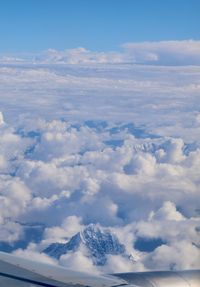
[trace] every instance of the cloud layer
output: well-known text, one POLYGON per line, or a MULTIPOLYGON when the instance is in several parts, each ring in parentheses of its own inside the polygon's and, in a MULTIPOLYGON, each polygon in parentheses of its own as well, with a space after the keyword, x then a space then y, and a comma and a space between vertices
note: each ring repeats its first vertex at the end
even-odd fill
POLYGON ((127 43, 123 45, 125 52, 126 57, 128 58, 130 62, 147 64, 164 65, 170 65, 174 66, 181 65, 200 65, 200 41, 188 40, 183 41, 169 41, 155 42, 133 43, 127 43))
POLYGON ((184 40, 180 41, 162 41, 158 42, 124 43, 121 47, 121 51, 114 51, 106 52, 92 51, 82 47, 60 51, 54 49, 50 49, 39 54, 26 57, 15 57, 11 55, 1 57, 0 62, 7 63, 23 63, 27 61, 32 61, 36 63, 46 63, 77 64, 117 64, 121 63, 142 64, 152 65, 175 66, 193 65, 198 66, 200 65, 200 41, 196 40, 184 40))
POLYGON ((49 263, 98 272, 115 272, 160 269, 176 269, 199 268, 200 196, 199 190, 200 140, 200 75, 198 41, 126 44, 122 53, 94 53, 81 48, 76 50, 60 52, 52 50, 36 59, 34 63, 8 61, 0 64, 0 139, 0 248, 6 250, 13 250, 20 255, 35 258, 49 263), (65 242, 91 222, 111 230, 125 246, 130 258, 120 256, 108 255, 105 267, 96 268, 88 256, 86 249, 82 246, 73 254, 62 255, 59 262, 50 258, 41 252, 52 242, 65 242), (142 65, 120 64, 125 62, 143 63, 142 65), (144 243, 152 248, 142 248, 144 243))
POLYGON ((4 65, 0 66, 0 83, 1 87, 0 104, 6 122, 13 123, 20 119, 22 123, 31 115, 36 118, 40 117, 48 120, 61 119, 72 121, 104 120, 114 122, 131 122, 140 127, 136 132, 139 133, 142 125, 147 133, 180 137, 184 139, 194 141, 199 139, 200 130, 199 121, 200 112, 198 108, 200 104, 199 91, 200 93, 200 67, 196 67, 186 66, 182 67, 131 65, 114 65, 110 64, 100 65, 42 65, 24 64, 22 65, 4 65))
POLYGON ((2 123, 1 128, 1 143, 0 147, 2 160, 0 182, 1 206, 0 211, 1 233, 1 242, 13 243, 24 238, 25 226, 40 224, 45 226, 41 241, 37 244, 30 243, 26 249, 15 251, 19 254, 45 259, 51 263, 56 263, 40 252, 52 242, 64 242, 90 223, 99 224, 112 230, 126 247, 133 260, 118 256, 108 256, 106 266, 96 269, 83 247, 74 254, 69 254, 60 258, 60 264, 67 266, 78 267, 84 266, 84 270, 89 270, 109 272, 137 270, 199 268, 199 179, 200 175, 198 167, 200 162, 200 153, 199 144, 190 150, 187 144, 181 138, 159 137, 137 137, 133 135, 134 125, 132 131, 123 125, 97 122, 77 124, 64 121, 45 121, 38 120, 16 128, 2 123), (148 240, 161 239, 163 244, 151 252, 143 252, 134 247, 134 243, 141 238, 148 240))

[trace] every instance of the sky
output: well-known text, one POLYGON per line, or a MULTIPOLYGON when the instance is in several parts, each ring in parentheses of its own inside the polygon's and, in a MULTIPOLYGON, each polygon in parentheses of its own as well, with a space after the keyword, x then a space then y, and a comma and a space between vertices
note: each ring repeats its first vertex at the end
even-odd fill
POLYGON ((0 5, 0 37, 1 41, 0 50, 1 53, 26 53, 36 52, 52 48, 59 50, 69 49, 81 46, 91 50, 102 51, 115 50, 120 49, 120 45, 127 42, 160 41, 171 40, 200 39, 200 19, 199 15, 200 7, 200 0, 170 0, 166 1, 156 0, 82 0, 21 0, 17 1, 13 0, 1 0, 0 5))
POLYGON ((78 270, 107 273, 132 271, 200 269, 200 195, 199 191, 200 161, 200 0, 17 0, 0 0, 0 226, 0 250, 8 250, 29 258, 63 265, 78 270), (111 231, 125 247, 127 256, 107 254, 106 265, 101 267, 95 265, 82 245, 75 253, 65 254, 58 260, 50 258, 43 252, 50 243, 64 242, 92 223, 111 231), (156 248, 143 250, 137 248, 138 244, 145 241, 153 243, 156 248))

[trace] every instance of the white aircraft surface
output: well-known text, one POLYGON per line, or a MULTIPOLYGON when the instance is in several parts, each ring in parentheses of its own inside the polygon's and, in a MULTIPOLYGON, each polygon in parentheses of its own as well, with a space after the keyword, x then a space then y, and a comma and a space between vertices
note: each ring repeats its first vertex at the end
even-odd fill
POLYGON ((120 286, 129 287, 200 287, 200 270, 180 271, 173 272, 171 271, 144 272, 134 273, 124 273, 108 275, 93 275, 67 269, 63 267, 55 266, 29 260, 6 253, 0 252, 0 287, 35 287, 39 286, 52 287, 122 287, 120 286))

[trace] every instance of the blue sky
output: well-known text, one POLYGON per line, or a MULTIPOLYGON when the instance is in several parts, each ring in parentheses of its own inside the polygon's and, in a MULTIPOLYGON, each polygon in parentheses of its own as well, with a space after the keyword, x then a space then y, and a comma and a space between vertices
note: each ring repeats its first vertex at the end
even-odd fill
POLYGON ((92 0, 1 0, 0 7, 0 37, 1 41, 0 50, 1 53, 12 52, 35 52, 51 48, 62 50, 82 46, 92 50, 115 50, 119 48, 122 43, 129 42, 154 41, 167 40, 200 39, 200 0, 92 0))

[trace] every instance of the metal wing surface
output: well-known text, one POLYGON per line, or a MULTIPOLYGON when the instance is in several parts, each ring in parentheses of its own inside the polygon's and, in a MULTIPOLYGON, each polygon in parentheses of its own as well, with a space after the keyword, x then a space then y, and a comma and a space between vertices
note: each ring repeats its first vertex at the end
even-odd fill
POLYGON ((122 273, 110 275, 94 275, 77 271, 75 271, 61 267, 42 263, 29 260, 6 253, 0 252, 0 287, 34 287, 38 286, 53 287, 127 287, 200 287, 200 270, 178 271, 174 272, 170 271, 143 272, 133 273, 122 273))

